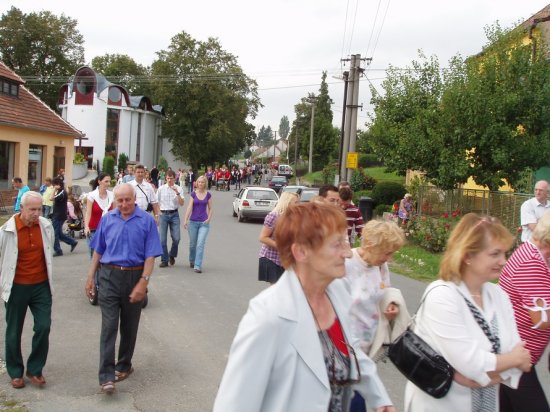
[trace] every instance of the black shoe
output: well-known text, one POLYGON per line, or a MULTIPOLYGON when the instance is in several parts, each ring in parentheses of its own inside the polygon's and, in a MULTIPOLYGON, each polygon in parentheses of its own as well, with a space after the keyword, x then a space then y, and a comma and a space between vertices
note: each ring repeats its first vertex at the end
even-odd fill
POLYGON ((193 268, 194 266, 194 262, 190 262, 190 267, 193 268))
POLYGON ((163 262, 160 263, 159 267, 167 267, 168 265, 168 263, 163 261, 163 262))
POLYGON ((53 257, 63 256, 63 253, 57 253, 57 252, 53 254, 53 257))
POLYGON ((169 262, 170 266, 173 266, 175 263, 175 258, 171 256, 169 258, 169 262))
POLYGON ((78 245, 78 241, 76 242, 75 243, 71 245, 70 252, 73 252, 77 245, 78 245))
POLYGON ((194 271, 196 273, 202 273, 202 270, 200 269, 195 268, 194 271))

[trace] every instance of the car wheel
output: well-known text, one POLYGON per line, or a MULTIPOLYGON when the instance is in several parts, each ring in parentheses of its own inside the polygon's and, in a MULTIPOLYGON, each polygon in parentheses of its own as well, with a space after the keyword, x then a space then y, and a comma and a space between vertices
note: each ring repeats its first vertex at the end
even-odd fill
POLYGON ((237 212, 236 214, 234 207, 233 209, 233 217, 237 217, 237 212))
POLYGON ((239 209, 238 216, 237 214, 238 220, 239 222, 243 222, 245 219, 242 215, 242 213, 239 209))

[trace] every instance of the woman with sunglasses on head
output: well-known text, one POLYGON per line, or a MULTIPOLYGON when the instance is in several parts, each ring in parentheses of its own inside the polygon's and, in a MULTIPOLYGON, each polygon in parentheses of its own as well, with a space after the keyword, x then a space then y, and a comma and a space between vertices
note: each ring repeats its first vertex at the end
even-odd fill
POLYGON ((529 352, 520 340, 511 303, 505 292, 497 285, 491 282, 498 278, 506 262, 505 254, 512 246, 513 238, 509 231, 494 218, 468 213, 460 220, 450 235, 445 253, 441 261, 439 275, 440 279, 429 285, 424 295, 424 300, 416 318, 415 332, 437 352, 442 355, 455 371, 454 379, 449 391, 443 398, 435 399, 409 381, 405 387, 405 410, 411 412, 425 411, 468 412, 499 412, 498 391, 500 383, 516 388, 522 373, 530 370, 531 364, 529 352))
POLYGON ((214 412, 269 411, 302 412, 347 412, 353 391, 358 390, 366 400, 369 407, 379 412, 395 412, 394 408, 384 387, 377 374, 375 364, 360 350, 358 342, 351 335, 347 312, 350 298, 342 281, 338 280, 344 275, 346 258, 351 256, 347 233, 347 224, 343 211, 330 205, 314 203, 291 204, 279 218, 275 230, 281 261, 286 270, 278 282, 251 300, 247 312, 241 321, 230 351, 229 358, 214 405, 214 412))

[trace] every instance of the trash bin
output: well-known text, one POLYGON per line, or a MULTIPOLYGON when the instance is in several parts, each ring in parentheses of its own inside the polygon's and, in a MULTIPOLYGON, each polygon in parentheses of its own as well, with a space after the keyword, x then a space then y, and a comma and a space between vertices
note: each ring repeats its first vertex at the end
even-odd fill
POLYGON ((364 222, 366 222, 372 220, 373 216, 374 206, 374 201, 371 197, 362 197, 360 198, 359 203, 359 209, 362 215, 364 222))

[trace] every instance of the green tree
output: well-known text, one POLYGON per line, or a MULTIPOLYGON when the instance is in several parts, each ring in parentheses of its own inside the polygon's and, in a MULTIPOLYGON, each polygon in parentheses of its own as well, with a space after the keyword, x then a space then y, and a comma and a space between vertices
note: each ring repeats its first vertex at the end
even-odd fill
POLYGON ((48 11, 25 14, 15 6, 0 17, 0 59, 11 69, 26 80, 26 84, 32 92, 53 109, 56 108, 59 89, 67 80, 84 62, 84 39, 77 29, 77 21, 63 15, 57 17, 48 11))
POLYGON ((120 170, 126 171, 127 163, 129 159, 127 155, 124 153, 120 153, 118 157, 118 162, 117 166, 119 169, 120 170))
POLYGON ((286 115, 281 118, 278 131, 279 137, 285 140, 286 140, 288 136, 290 131, 289 120, 287 116, 286 115))
POLYGON ((92 59, 91 66, 95 71, 104 75, 110 81, 120 85, 126 88, 131 95, 151 95, 150 80, 150 76, 146 67, 139 64, 133 59, 127 55, 115 54, 106 54, 102 56, 97 56, 92 59))
POLYGON ((273 140, 274 134, 270 126, 266 127, 262 125, 257 135, 256 144, 261 147, 267 147, 273 144, 273 140))
POLYGON ((172 152, 177 159, 189 162, 196 171, 200 164, 213 164, 227 161, 230 157, 252 143, 254 136, 254 127, 245 120, 249 117, 254 118, 260 105, 256 82, 245 75, 239 65, 235 56, 223 50, 217 39, 210 38, 205 42, 197 41, 184 31, 173 37, 167 50, 158 51, 158 59, 152 65, 152 74, 155 100, 161 102, 166 109, 167 117, 163 132, 172 145, 172 152))

